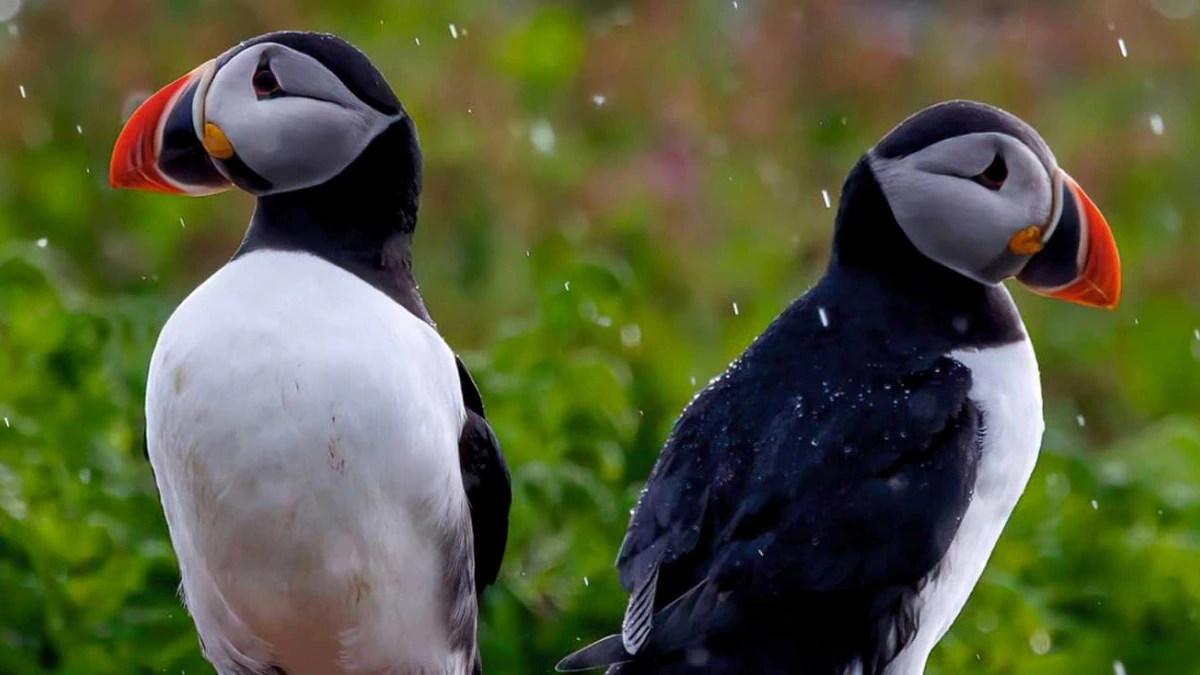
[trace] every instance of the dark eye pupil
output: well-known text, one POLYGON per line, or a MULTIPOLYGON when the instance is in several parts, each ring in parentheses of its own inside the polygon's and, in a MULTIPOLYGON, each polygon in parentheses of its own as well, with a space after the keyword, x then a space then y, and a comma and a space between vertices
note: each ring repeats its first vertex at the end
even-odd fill
POLYGON ((275 93, 280 91, 278 82, 274 75, 269 68, 261 68, 255 72, 252 80, 252 84, 256 92, 261 95, 275 93))
POLYGON ((1008 171, 1007 166, 1003 158, 998 153, 989 166, 983 172, 979 177, 979 182, 992 189, 999 189, 1008 177, 1008 171))

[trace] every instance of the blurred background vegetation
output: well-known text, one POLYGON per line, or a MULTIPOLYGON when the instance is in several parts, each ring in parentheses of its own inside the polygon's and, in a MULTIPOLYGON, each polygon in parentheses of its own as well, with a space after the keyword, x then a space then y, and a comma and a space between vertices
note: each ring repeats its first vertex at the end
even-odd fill
POLYGON ((318 2, 309 0, 0 0, 0 666, 0 675, 211 674, 176 595, 177 573, 141 440, 144 373, 156 333, 176 303, 232 254, 253 204, 241 193, 199 200, 112 191, 106 184, 108 154, 123 118, 143 96, 246 37, 283 27, 337 32, 361 46, 386 74, 418 124, 426 158, 426 185, 417 240, 417 273, 440 330, 473 367, 514 474, 513 530, 500 584, 490 593, 480 630, 486 665, 491 673, 544 673, 566 651, 618 627, 623 601, 611 566, 638 490, 681 406, 824 270, 835 204, 843 176, 857 157, 903 116, 937 100, 966 96, 1001 105, 1032 122, 1112 222, 1124 260, 1126 295, 1118 312, 1088 311, 1015 291, 1041 359, 1049 428, 1036 474, 971 601, 932 659, 929 673, 1200 673, 1200 54, 1200 0, 1001 1, 635 0, 483 0, 318 2))

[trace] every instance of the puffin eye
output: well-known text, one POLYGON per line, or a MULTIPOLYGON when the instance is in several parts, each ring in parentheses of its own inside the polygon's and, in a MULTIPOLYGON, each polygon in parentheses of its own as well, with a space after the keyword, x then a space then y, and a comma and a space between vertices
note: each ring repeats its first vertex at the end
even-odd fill
POLYGON ((252 85, 259 98, 263 98, 281 94, 283 93, 277 79, 267 63, 265 61, 260 63, 252 78, 252 85))
POLYGON ((1000 190, 1008 176, 1008 171, 1007 166, 1002 156, 997 153, 989 166, 980 174, 974 177, 975 181, 991 190, 1000 190))

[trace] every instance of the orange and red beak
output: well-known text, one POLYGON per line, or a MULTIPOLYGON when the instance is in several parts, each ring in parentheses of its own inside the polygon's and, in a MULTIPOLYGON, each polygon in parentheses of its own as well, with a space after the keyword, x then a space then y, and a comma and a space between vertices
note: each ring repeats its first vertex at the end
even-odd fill
POLYGON ((229 179, 219 171, 204 143, 204 96, 215 72, 215 62, 210 61, 163 88, 141 104, 126 123, 116 142, 110 164, 110 184, 114 187, 199 196, 223 191, 231 186, 229 179))
POLYGON ((1111 309, 1117 307, 1121 292, 1121 275, 1119 255, 1112 233, 1103 215, 1079 185, 1068 175, 1060 170, 1062 207, 1059 219, 1041 250, 1032 256, 1017 278, 1036 293, 1082 305, 1111 309))

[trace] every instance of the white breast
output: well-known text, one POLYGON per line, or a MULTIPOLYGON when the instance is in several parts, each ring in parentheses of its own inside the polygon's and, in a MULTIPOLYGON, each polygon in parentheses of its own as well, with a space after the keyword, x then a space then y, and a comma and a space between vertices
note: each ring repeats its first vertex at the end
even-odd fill
POLYGON ((948 630, 961 610, 982 573, 994 547, 1034 468, 1044 428, 1039 372, 1031 343, 1026 339, 997 348, 952 352, 951 357, 971 369, 973 384, 968 396, 981 408, 987 426, 971 502, 938 572, 923 590, 918 601, 918 633, 886 671, 887 675, 918 675, 923 672, 929 653, 948 630))
POLYGON ((291 675, 396 672, 464 673, 470 656, 448 642, 442 586, 446 542, 460 533, 468 513, 459 470, 457 445, 465 414, 453 354, 435 331, 380 292, 337 266, 303 253, 259 251, 233 261, 188 296, 164 327, 151 362, 146 405, 149 452, 181 569, 187 601, 210 660, 223 672, 244 672, 236 668, 274 662, 291 675))

